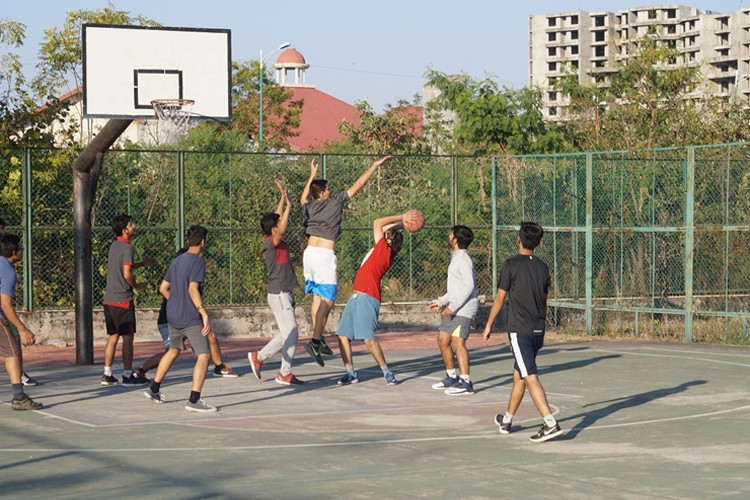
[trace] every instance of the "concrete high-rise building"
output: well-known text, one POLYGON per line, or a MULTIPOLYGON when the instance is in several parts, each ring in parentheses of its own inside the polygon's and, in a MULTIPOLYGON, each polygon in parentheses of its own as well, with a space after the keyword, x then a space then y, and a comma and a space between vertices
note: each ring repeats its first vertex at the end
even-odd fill
POLYGON ((582 11, 529 16, 529 84, 542 88, 544 92, 544 116, 551 121, 564 119, 568 102, 561 93, 554 90, 555 81, 571 71, 577 74, 581 83, 607 87, 619 61, 627 60, 636 50, 635 42, 646 34, 653 25, 658 26, 658 39, 679 51, 679 57, 669 65, 673 67, 694 66, 701 68, 702 81, 696 90, 694 97, 706 95, 747 100, 750 96, 750 8, 742 8, 732 15, 677 5, 661 5, 626 9, 615 12, 586 12, 582 11))

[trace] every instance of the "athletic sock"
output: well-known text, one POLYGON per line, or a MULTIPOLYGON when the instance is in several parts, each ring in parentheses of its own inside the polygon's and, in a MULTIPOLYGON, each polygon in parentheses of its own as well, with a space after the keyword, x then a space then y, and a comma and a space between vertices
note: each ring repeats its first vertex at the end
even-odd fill
POLYGON ((446 370, 447 375, 452 378, 456 378, 457 374, 455 369, 450 369, 452 370, 446 370))
POLYGON ((202 393, 195 391, 191 391, 190 394, 189 399, 190 403, 197 403, 200 398, 200 394, 202 393))
POLYGON ((106 376, 112 376, 112 371, 111 366, 105 366, 104 369, 103 374, 106 376))
POLYGON ((160 390, 160 383, 155 381, 152 381, 151 383, 150 390, 152 394, 158 394, 160 390))
POLYGON ((353 367, 353 365, 345 365, 345 367, 348 373, 353 374, 355 373, 355 371, 353 367))
POLYGON ((549 415, 542 418, 545 424, 548 428, 553 428, 557 424, 556 420, 553 415, 549 415))
POLYGON ((318 339, 312 338, 311 341, 315 346, 316 344, 316 346, 320 344, 322 342, 318 339))
POLYGON ((130 378, 130 377, 132 374, 132 370, 127 370, 123 371, 123 378, 125 379, 130 378))
POLYGON ((223 370, 225 368, 225 364, 223 363, 219 364, 217 364, 216 363, 215 368, 219 370, 223 370))
POLYGON ((506 423, 511 423, 514 416, 514 415, 506 411, 502 419, 502 422, 508 424, 506 423))
POLYGON ((23 386, 22 382, 17 384, 12 384, 13 398, 14 399, 20 399, 24 394, 23 386))
POLYGON ((388 367, 387 362, 380 366, 380 367, 384 375, 388 373, 390 371, 388 367))
POLYGON ((470 382, 470 375, 466 374, 461 374, 460 377, 463 380, 467 382, 470 382))

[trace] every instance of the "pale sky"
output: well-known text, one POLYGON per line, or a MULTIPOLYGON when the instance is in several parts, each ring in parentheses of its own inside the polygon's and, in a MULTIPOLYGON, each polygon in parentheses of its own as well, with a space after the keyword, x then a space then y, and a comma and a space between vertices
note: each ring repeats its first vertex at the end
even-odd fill
MULTIPOLYGON (((307 71, 307 83, 351 104, 359 100, 368 101, 376 111, 382 111, 384 105, 421 94, 425 71, 430 68, 447 73, 464 72, 477 79, 491 77, 501 85, 520 88, 528 83, 528 15, 580 11, 611 11, 652 4, 648 2, 563 0, 552 1, 530 0, 523 2, 500 0, 199 0, 110 0, 116 9, 146 16, 167 26, 230 29, 232 33, 232 57, 236 60, 257 60, 261 47, 266 55, 286 40, 303 55, 310 67, 307 71)), ((22 56, 27 73, 33 73, 44 30, 51 27, 61 27, 67 11, 100 9, 108 4, 107 0, 3 0, 0 17, 25 23, 27 37, 22 56)), ((683 5, 727 13, 746 7, 749 0, 700 0, 683 5)), ((0 52, 8 52, 8 47, 0 47, 0 52)))

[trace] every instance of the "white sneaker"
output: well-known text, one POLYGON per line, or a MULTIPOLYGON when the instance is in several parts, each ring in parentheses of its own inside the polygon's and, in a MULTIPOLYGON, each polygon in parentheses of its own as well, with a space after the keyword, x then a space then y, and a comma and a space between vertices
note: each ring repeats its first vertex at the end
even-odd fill
POLYGON ((216 412, 217 408, 206 403, 203 399, 199 399, 196 403, 192 403, 189 401, 186 403, 185 408, 186 410, 196 412, 216 412))

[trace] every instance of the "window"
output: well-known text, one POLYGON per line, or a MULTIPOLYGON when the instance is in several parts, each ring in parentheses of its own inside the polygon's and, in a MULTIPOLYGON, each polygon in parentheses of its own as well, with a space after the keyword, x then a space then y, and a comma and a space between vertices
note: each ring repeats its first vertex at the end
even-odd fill
POLYGON ((578 31, 572 31, 571 34, 571 39, 573 40, 577 40, 578 38, 578 31))
POLYGON ((579 52, 579 47, 576 45, 572 46, 571 45, 570 50, 572 55, 577 55, 579 52))
POLYGON ((571 64, 573 68, 578 69, 579 67, 579 62, 577 61, 572 61, 571 64))
POLYGON ((597 27, 601 27, 605 26, 605 17, 603 16, 595 16, 594 19, 594 25, 597 27))
POLYGON ((548 110, 548 115, 551 116, 556 116, 557 114, 557 108, 555 107, 549 107, 548 110))
POLYGON ((594 33, 594 41, 597 42, 601 42, 605 41, 605 32, 603 31, 598 31, 594 33))
POLYGON ((552 72, 556 71, 557 67, 557 63, 555 62, 549 62, 548 65, 548 71, 552 72))
POLYGON ((571 15, 570 21, 572 25, 577 25, 579 21, 579 19, 578 15, 573 15, 572 17, 571 15))
POLYGON ((657 16, 656 10, 652 9, 648 11, 648 19, 650 20, 654 20, 658 17, 657 16))
POLYGON ((557 92, 549 92, 548 95, 548 100, 551 101, 556 101, 557 99, 557 92))
POLYGON ((676 25, 669 25, 667 28, 667 33, 670 34, 676 34, 677 30, 676 27, 677 29, 676 25))
POLYGON ((549 27, 553 27, 556 26, 556 18, 552 17, 548 18, 548 25, 549 27))
POLYGON ((667 9, 666 14, 667 12, 667 18, 670 19, 675 19, 676 17, 676 9, 667 9))
POLYGON ((556 57, 557 49, 556 47, 551 47, 549 48, 548 49, 548 56, 554 57, 555 55, 556 57))
POLYGON ((598 46, 594 48, 594 53, 595 57, 604 57, 605 55, 605 47, 603 46, 598 46))
POLYGON ((552 42, 556 41, 556 34, 558 34, 554 32, 550 32, 549 34, 548 32, 548 41, 552 42))

